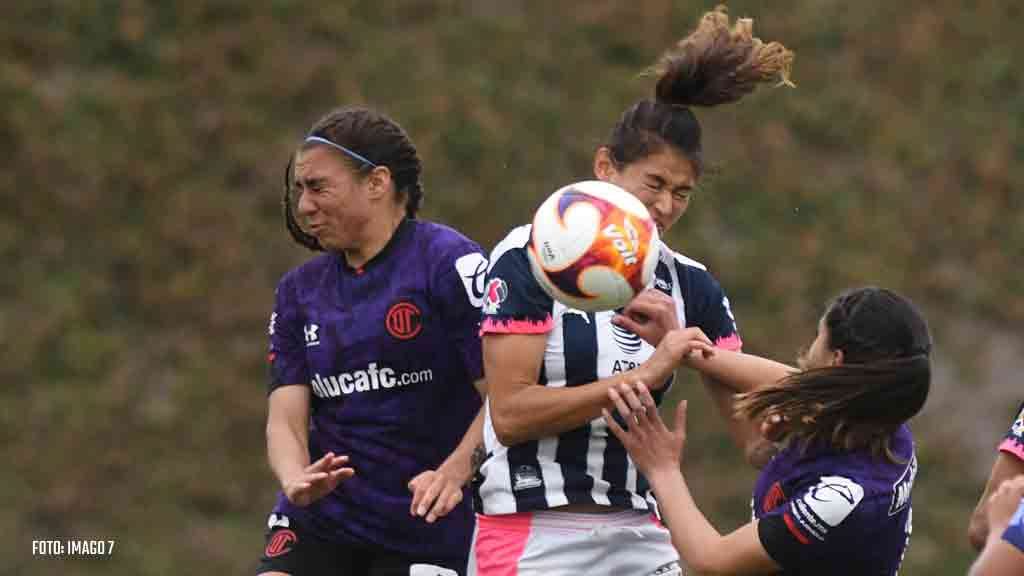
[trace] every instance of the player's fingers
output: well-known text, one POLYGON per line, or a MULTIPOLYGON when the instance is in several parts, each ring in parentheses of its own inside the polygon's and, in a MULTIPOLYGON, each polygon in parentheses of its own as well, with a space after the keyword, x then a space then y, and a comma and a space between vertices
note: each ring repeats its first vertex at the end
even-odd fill
POLYGON ((620 387, 620 394, 631 410, 638 413, 644 411, 644 407, 632 386, 624 383, 620 387))
POLYGON ((425 516, 434 503, 444 487, 445 483, 445 479, 441 474, 436 474, 425 490, 416 509, 416 516, 425 516))
POLYGON ((679 437, 685 438, 687 416, 688 400, 681 400, 676 409, 673 433, 679 437))
POLYGON ((643 330, 641 324, 634 319, 624 314, 618 314, 612 318, 612 323, 632 333, 637 333, 643 330))
POLYGON ((334 456, 333 452, 328 452, 319 459, 309 465, 305 469, 306 472, 317 472, 323 470, 327 464, 334 456))
POLYGON ((609 395, 618 412, 624 419, 628 419, 631 415, 631 410, 619 392, 614 386, 609 389, 609 395))
POLYGON ((430 478, 434 472, 432 471, 426 471, 421 473, 411 480, 408 485, 408 489, 413 493, 409 511, 412 516, 416 516, 416 511, 420 504, 424 496, 426 489, 430 483, 430 478))
POLYGON ((445 489, 439 496, 431 509, 427 515, 426 520, 428 523, 432 523, 438 519, 448 514, 462 499, 462 492, 460 487, 449 485, 445 489))
POLYGON ((627 448, 630 443, 630 439, 627 432, 621 428, 612 415, 606 408, 602 408, 602 415, 607 425, 612 432, 627 448))
POLYGON ((325 462, 324 468, 329 471, 334 470, 345 467, 349 460, 349 456, 345 455, 337 455, 339 456, 334 456, 329 460, 325 462))

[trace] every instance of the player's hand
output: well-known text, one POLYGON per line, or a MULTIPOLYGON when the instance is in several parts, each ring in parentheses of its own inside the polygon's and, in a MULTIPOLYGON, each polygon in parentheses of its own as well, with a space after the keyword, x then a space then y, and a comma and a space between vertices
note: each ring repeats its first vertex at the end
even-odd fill
POLYGON ((639 470, 650 479, 662 471, 679 471, 686 439, 686 400, 682 401, 677 408, 674 427, 669 429, 663 421, 653 398, 644 384, 640 382, 633 386, 625 384, 609 389, 609 396, 622 419, 628 423, 628 429, 623 429, 607 409, 602 409, 603 416, 608 426, 625 447, 639 470))
POLYGON ((342 481, 352 477, 355 473, 354 469, 346 466, 348 462, 348 456, 336 455, 331 451, 318 460, 303 469, 302 473, 284 482, 282 487, 285 495, 291 503, 301 507, 307 506, 332 492, 342 481))
POLYGON ((623 308, 621 312, 613 317, 612 323, 635 334, 653 346, 657 347, 666 333, 679 328, 675 302, 671 297, 658 290, 649 289, 642 292, 635 297, 623 308))
POLYGON ((654 389, 660 389, 668 378, 682 362, 692 354, 700 354, 706 358, 714 357, 714 347, 710 340, 698 327, 671 330, 664 335, 652 356, 645 361, 638 370, 639 380, 650 385, 654 389))
POLYGON ((412 516, 425 517, 426 523, 432 523, 448 514, 452 510, 463 500, 463 493, 462 488, 468 475, 457 473, 443 465, 436 470, 428 470, 419 474, 409 482, 408 488, 413 494, 410 510, 412 516))
POLYGON ((986 513, 988 519, 990 536, 994 534, 1000 537, 1005 530, 1024 497, 1024 474, 1003 481, 990 498, 988 502, 986 513))

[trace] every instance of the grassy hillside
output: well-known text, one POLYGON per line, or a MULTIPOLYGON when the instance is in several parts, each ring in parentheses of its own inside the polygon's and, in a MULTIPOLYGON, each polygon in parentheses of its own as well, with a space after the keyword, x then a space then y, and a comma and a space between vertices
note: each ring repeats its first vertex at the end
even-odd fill
MULTIPOLYGON (((0 22, 0 136, 8 153, 0 155, 0 255, 8 264, 0 279, 0 375, 8 384, 0 388, 0 492, 1 574, 89 574, 247 573, 261 550, 262 529, 276 487, 263 455, 265 327, 275 282, 308 254, 289 242, 279 217, 279 183, 286 158, 310 123, 336 104, 364 103, 394 114, 412 134, 426 162, 427 217, 451 223, 489 248, 554 188, 589 176, 590 156, 623 108, 652 89, 640 73, 709 6, 665 0, 567 2, 374 0, 311 4, 298 2, 51 0, 7 6, 0 22), (46 560, 31 557, 31 539, 67 537, 117 539, 119 548, 110 559, 46 560)), ((963 574, 972 558, 964 534, 969 513, 1018 398, 1024 346, 1018 327, 1024 319, 1024 200, 1024 77, 1016 57, 1024 48, 1017 26, 1024 8, 1014 2, 751 0, 730 3, 734 16, 754 15, 759 36, 783 41, 797 52, 796 90, 764 90, 735 106, 699 111, 715 168, 669 242, 710 267, 730 294, 749 350, 786 359, 811 338, 822 303, 844 287, 873 282, 900 290, 924 304, 937 338, 937 376, 932 397, 916 425, 922 466, 915 493, 915 528, 904 574, 963 574)), ((742 467, 698 386, 684 380, 673 395, 692 399, 688 470, 698 499, 722 530, 745 521, 754 474, 742 467)))

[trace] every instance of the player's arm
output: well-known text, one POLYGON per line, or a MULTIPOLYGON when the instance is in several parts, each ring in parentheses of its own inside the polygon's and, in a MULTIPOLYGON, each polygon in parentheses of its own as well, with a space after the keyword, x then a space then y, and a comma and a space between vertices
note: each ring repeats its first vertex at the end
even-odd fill
MULTIPOLYGON (((476 455, 483 448, 483 431, 484 409, 481 408, 463 436, 459 444, 436 470, 428 470, 419 474, 410 481, 408 487, 413 494, 409 512, 416 516, 424 517, 427 522, 432 523, 446 515, 462 501, 463 496, 462 487, 468 484, 479 465, 476 455)), ((474 387, 486 402, 487 388, 486 380, 480 379, 474 382, 474 387)))
POLYGON ((304 385, 286 385, 277 388, 270 394, 267 425, 267 446, 269 463, 278 479, 287 498, 298 506, 305 506, 333 491, 341 481, 352 476, 355 470, 346 466, 349 457, 329 452, 314 463, 309 463, 308 438, 310 399, 309 387, 304 385))
POLYGON ((609 396, 620 416, 630 424, 628 430, 622 428, 606 410, 604 415, 609 428, 621 440, 635 462, 648 479, 658 500, 658 511, 670 530, 673 544, 689 567, 702 574, 767 574, 780 572, 781 568, 767 552, 760 539, 758 521, 754 521, 726 535, 721 535, 710 523, 697 506, 680 471, 682 449, 685 445, 686 402, 678 404, 674 429, 669 429, 660 418, 654 401, 644 386, 638 386, 636 394, 631 386, 612 389, 609 396))
POLYGON ((642 381, 654 389, 660 388, 684 356, 694 350, 710 353, 712 345, 699 329, 675 330, 664 337, 653 355, 638 368, 578 386, 555 388, 540 385, 538 381, 547 338, 546 334, 486 334, 483 339, 485 373, 489 374, 489 400, 493 425, 499 441, 508 446, 535 439, 556 435, 579 427, 600 416, 603 408, 609 407, 608 390, 622 383, 642 381))
POLYGON ((968 530, 968 536, 971 546, 980 551, 985 544, 989 534, 989 527, 987 519, 987 511, 988 503, 994 491, 1007 479, 1024 474, 1024 461, 1012 453, 1001 450, 998 454, 992 468, 983 493, 978 502, 970 519, 968 530))
POLYGON ((1024 476, 1018 476, 999 484, 991 497, 987 501, 986 520, 990 530, 983 550, 970 572, 970 576, 1007 576, 1021 574, 1024 570, 1024 499, 1024 476))

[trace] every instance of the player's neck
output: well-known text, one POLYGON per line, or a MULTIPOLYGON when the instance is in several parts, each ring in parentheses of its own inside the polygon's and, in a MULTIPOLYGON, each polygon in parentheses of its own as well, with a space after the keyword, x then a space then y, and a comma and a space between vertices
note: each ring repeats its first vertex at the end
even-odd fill
POLYGON ((405 217, 404 205, 397 210, 391 210, 382 213, 380 217, 372 219, 366 222, 361 242, 357 245, 343 251, 346 262, 350 267, 358 269, 362 267, 380 253, 387 245, 405 217))

